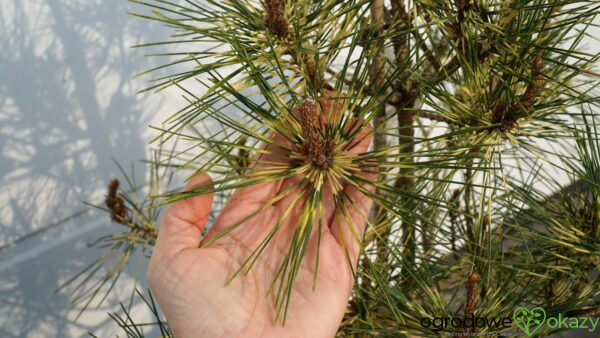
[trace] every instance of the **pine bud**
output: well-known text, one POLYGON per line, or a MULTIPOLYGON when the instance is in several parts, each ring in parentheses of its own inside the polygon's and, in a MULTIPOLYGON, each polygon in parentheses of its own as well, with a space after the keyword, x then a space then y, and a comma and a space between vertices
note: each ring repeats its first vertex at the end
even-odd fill
POLYGON ((285 6, 284 1, 280 0, 263 0, 262 2, 266 12, 266 16, 264 20, 264 24, 270 32, 280 38, 284 38, 288 35, 289 31, 289 25, 284 16, 285 6))
POLYGON ((112 222, 114 222, 123 224, 127 217, 127 208, 125 207, 123 197, 119 196, 118 191, 120 184, 119 179, 114 179, 109 182, 108 187, 108 192, 105 199, 105 203, 110 212, 112 222))
POLYGON ((325 138, 319 131, 321 123, 318 114, 317 106, 313 103, 309 102, 305 102, 294 109, 295 115, 299 117, 304 140, 302 146, 301 151, 314 166, 324 170, 330 167, 332 160, 335 143, 331 140, 326 140, 325 138))

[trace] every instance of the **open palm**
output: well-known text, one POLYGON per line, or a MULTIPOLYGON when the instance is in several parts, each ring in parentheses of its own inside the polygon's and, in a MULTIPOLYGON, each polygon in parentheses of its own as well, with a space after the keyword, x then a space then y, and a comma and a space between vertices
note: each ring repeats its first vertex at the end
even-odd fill
MULTIPOLYGON (((347 211, 351 217, 344 217, 334 203, 331 191, 326 183, 323 201, 323 218, 329 226, 322 226, 319 244, 315 227, 299 271, 294 281, 285 324, 272 324, 276 314, 274 299, 276 291, 267 292, 288 249, 306 196, 293 184, 301 178, 296 177, 283 180, 259 184, 235 191, 205 238, 201 240, 201 233, 205 226, 210 212, 213 196, 208 194, 186 199, 170 205, 165 212, 150 263, 148 274, 149 284, 157 299, 175 336, 180 337, 333 337, 343 317, 354 281, 351 265, 355 266, 360 249, 352 230, 363 236, 366 219, 372 200, 354 187, 344 186, 344 195, 348 197, 347 211), (295 205, 279 230, 246 276, 238 276, 225 288, 225 283, 277 223, 291 204, 295 205), (202 242, 259 210, 262 209, 236 229, 207 247, 200 247, 202 242), (313 283, 317 247, 319 258, 315 289, 313 283), (273 197, 291 188, 292 191, 272 204, 273 197)), ((184 190, 209 183, 211 178, 206 174, 200 174, 191 179, 184 190)), ((357 154, 367 150, 371 138, 363 135, 362 140, 348 152, 357 154)))

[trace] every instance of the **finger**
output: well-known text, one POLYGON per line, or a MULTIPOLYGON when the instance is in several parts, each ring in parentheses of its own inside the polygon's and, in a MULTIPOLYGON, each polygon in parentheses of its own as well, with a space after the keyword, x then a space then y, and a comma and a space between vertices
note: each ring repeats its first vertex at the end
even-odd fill
POLYGON ((341 93, 334 91, 330 90, 325 93, 320 100, 321 108, 324 113, 323 119, 322 120, 326 123, 333 125, 338 125, 340 121, 343 114, 342 107, 343 109, 344 101, 345 97, 341 93))
MULTIPOLYGON (((219 233, 248 220, 255 217, 259 217, 258 213, 262 209, 266 208, 268 204, 274 203, 277 195, 283 182, 283 179, 272 180, 255 184, 242 188, 236 190, 228 201, 215 221, 212 227, 203 240, 206 243, 219 233)), ((254 177, 262 171, 285 166, 289 164, 289 157, 285 148, 291 147, 290 141, 282 135, 277 133, 273 132, 271 142, 263 145, 264 152, 260 154, 250 172, 246 173, 249 177, 254 177)), ((234 230, 239 237, 243 237, 240 233, 248 230, 245 226, 234 230)))
MULTIPOLYGON (((373 203, 371 195, 375 192, 375 187, 366 183, 362 183, 359 190, 356 186, 347 185, 342 194, 342 204, 337 208, 336 213, 330 225, 330 230, 332 235, 340 245, 346 249, 350 257, 353 264, 356 264, 360 251, 362 238, 368 221, 368 217, 373 203)), ((376 174, 362 174, 367 178, 373 179, 376 174)))
MULTIPOLYGON (((290 141, 280 134, 273 133, 271 142, 264 144, 263 148, 265 152, 258 156, 254 166, 247 175, 258 178, 261 171, 282 167, 289 163, 289 157, 284 147, 291 147, 290 141)), ((280 189, 282 180, 278 179, 256 184, 236 190, 233 194, 231 200, 243 200, 263 204, 270 200, 280 189)))
POLYGON ((359 155, 368 151, 373 137, 371 130, 365 128, 361 131, 360 131, 354 139, 350 141, 351 148, 347 152, 348 154, 353 155, 359 155))
MULTIPOLYGON (((337 206, 335 215, 330 224, 330 230, 334 238, 348 251, 353 263, 356 263, 360 252, 360 242, 363 236, 372 204, 372 196, 370 196, 375 190, 374 186, 365 182, 358 182, 353 184, 346 182, 343 189, 340 193, 341 204, 337 206)), ((373 137, 370 130, 363 129, 356 137, 353 147, 347 151, 348 154, 356 156, 368 151, 373 137)), ((375 178, 376 174, 368 171, 368 165, 367 167, 357 174, 367 180, 371 180, 375 178)))
MULTIPOLYGON (((212 206, 214 194, 210 193, 189 198, 173 203, 167 207, 162 218, 154 251, 168 256, 173 257, 182 251, 189 248, 196 248, 199 246, 201 234, 207 222, 212 206)), ((212 181, 209 175, 205 173, 201 173, 192 177, 182 190, 187 191, 197 186, 210 184, 212 181)))
MULTIPOLYGON (((308 182, 299 182, 298 178, 285 179, 279 194, 286 194, 283 198, 275 204, 275 207, 282 212, 288 208, 294 203, 299 212, 307 201, 307 191, 306 184, 313 184, 308 182), (299 194, 303 194, 299 200, 295 197, 299 194)), ((319 199, 321 213, 314 215, 318 218, 313 221, 317 222, 321 221, 325 224, 329 224, 333 216, 335 208, 334 203, 333 190, 329 181, 325 179, 320 195, 319 199)), ((297 225, 293 224, 294 228, 297 225)))

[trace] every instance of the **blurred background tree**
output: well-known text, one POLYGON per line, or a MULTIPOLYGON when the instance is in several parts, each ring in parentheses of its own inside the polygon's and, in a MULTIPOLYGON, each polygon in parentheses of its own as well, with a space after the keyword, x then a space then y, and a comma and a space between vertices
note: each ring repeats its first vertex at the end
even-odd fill
MULTIPOLYGON (((215 214, 236 188, 302 175, 300 183, 312 202, 300 206, 303 215, 286 257, 291 264, 283 264, 274 286, 282 296, 274 304, 281 316, 278 326, 285 320, 285 299, 293 295, 283 281, 292 280, 312 226, 318 226, 324 184, 333 186, 334 201, 339 208, 348 198, 335 187, 344 184, 356 187, 375 201, 361 245, 355 287, 338 335, 343 336, 438 336, 439 332, 421 325, 422 317, 511 317, 516 307, 543 307, 548 315, 593 316, 600 314, 599 254, 600 238, 600 145, 596 125, 597 54, 591 54, 581 42, 589 34, 600 5, 597 1, 552 0, 358 1, 325 0, 321 1, 245 0, 168 2, 140 0, 140 18, 162 22, 174 32, 171 39, 136 47, 177 46, 180 51, 153 55, 170 59, 157 69, 174 68, 170 75, 152 79, 147 92, 176 86, 187 104, 156 129, 155 156, 147 162, 153 168, 145 198, 133 181, 123 190, 115 180, 110 183, 104 207, 113 221, 124 225, 124 232, 99 239, 108 252, 66 285, 86 306, 109 291, 134 250, 152 250, 161 206, 204 193, 216 192, 215 214), (173 173, 182 172, 189 177, 199 171, 209 172, 215 183, 182 193, 170 183, 173 173), (255 166, 263 154, 278 155, 267 148, 288 152, 291 161, 255 166), (350 156, 344 152, 367 134, 374 136, 370 151, 350 156), (324 98, 332 99, 341 111, 324 123, 315 122, 323 112, 324 98), (358 169, 373 174, 367 178, 357 174, 358 169)), ((141 337, 148 325, 158 325, 163 335, 171 335, 150 295, 139 293, 157 318, 156 323, 135 323, 125 305, 123 313, 111 315, 130 337, 141 337)), ((270 238, 265 240, 239 269, 241 279, 270 238)), ((495 328, 461 328, 463 332, 502 331, 495 328)), ((535 334, 548 335, 554 330, 544 326, 535 334)))

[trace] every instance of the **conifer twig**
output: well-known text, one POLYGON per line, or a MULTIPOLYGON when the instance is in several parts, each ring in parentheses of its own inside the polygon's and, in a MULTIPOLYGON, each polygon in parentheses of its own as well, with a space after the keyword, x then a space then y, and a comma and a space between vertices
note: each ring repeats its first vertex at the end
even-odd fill
MULTIPOLYGON (((380 90, 385 79, 385 57, 383 47, 383 41, 380 36, 384 28, 384 0, 376 0, 371 3, 370 15, 372 28, 377 35, 376 41, 373 45, 370 68, 369 77, 370 82, 369 89, 371 95, 380 95, 377 99, 378 103, 374 119, 374 131, 373 143, 375 151, 387 148, 386 135, 381 131, 385 129, 386 118, 386 105, 381 94, 376 93, 380 90)), ((379 260, 385 260, 387 255, 386 230, 380 235, 381 239, 377 243, 379 260)), ((385 213, 376 204, 372 211, 372 219, 376 222, 380 219, 385 222, 385 213)), ((380 169, 379 180, 384 180, 385 176, 384 172, 380 169)), ((385 162, 385 158, 379 158, 380 163, 385 162)), ((383 193, 382 191, 376 191, 377 195, 383 193)))

